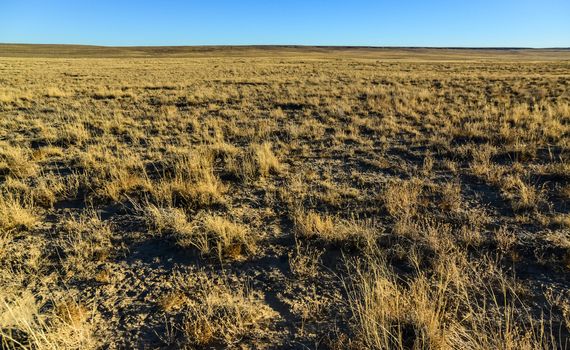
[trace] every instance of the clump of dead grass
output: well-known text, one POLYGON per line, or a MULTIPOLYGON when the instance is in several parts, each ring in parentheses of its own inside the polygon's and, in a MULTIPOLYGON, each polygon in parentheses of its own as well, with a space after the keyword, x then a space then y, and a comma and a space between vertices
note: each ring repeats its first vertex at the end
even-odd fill
POLYGON ((113 232, 109 223, 102 220, 99 214, 92 209, 88 209, 77 217, 71 217, 65 220, 61 223, 62 235, 60 245, 65 257, 63 261, 64 267, 71 278, 76 272, 82 275, 90 276, 97 264, 101 263, 107 260, 111 254, 114 247, 112 241, 113 232))
POLYGON ((395 233, 403 234, 409 231, 412 221, 417 214, 420 207, 420 201, 423 188, 420 180, 416 179, 411 179, 389 184, 381 195, 381 199, 388 214, 396 221, 393 229, 395 233))
POLYGON ((28 230, 33 228, 39 224, 41 218, 34 206, 30 200, 24 200, 19 197, 9 194, 7 195, 0 195, 0 231, 11 232, 21 230, 28 230))
POLYGON ((19 178, 26 178, 34 176, 38 173, 39 169, 38 165, 33 161, 31 152, 24 148, 10 146, 4 143, 0 145, 0 175, 10 175, 19 178))
POLYGON ((221 259, 237 259, 246 254, 253 254, 256 250, 257 238, 248 227, 243 224, 233 221, 222 216, 211 213, 204 213, 194 220, 194 226, 191 231, 179 232, 176 238, 177 243, 183 247, 195 247, 203 254, 207 255, 212 254, 217 256, 221 259))
POLYGON ((144 211, 143 215, 149 226, 160 234, 167 234, 173 237, 177 245, 183 248, 194 248, 204 255, 216 256, 222 259, 239 259, 256 251, 258 238, 246 225, 211 212, 201 212, 192 219, 181 209, 173 207, 159 207, 149 204, 144 211))
POLYGON ((460 255, 453 253, 437 261, 433 275, 417 266, 416 276, 402 281, 382 258, 373 258, 364 264, 353 265, 354 279, 348 286, 350 307, 354 316, 353 322, 357 344, 370 349, 445 348, 461 348, 484 349, 496 348, 515 349, 535 349, 556 346, 558 340, 554 335, 543 332, 544 320, 540 319, 536 320, 530 315, 521 310, 520 299, 511 299, 506 295, 514 293, 511 282, 505 279, 498 270, 493 269, 490 275, 477 270, 460 255), (492 278, 494 282, 488 282, 486 278, 492 278), (468 318, 464 317, 465 311, 469 314, 468 318), (492 290, 503 291, 496 293, 492 290))
POLYGON ((188 221, 187 215, 182 209, 173 207, 159 207, 152 204, 147 204, 142 214, 147 224, 151 229, 156 230, 159 235, 164 233, 168 234, 183 235, 191 234, 193 227, 188 221))
POLYGON ((89 321, 90 314, 85 308, 74 301, 54 303, 58 306, 51 309, 48 302, 42 301, 41 296, 35 296, 28 289, 21 292, 10 292, 0 293, 0 346, 5 349, 95 349, 98 344, 92 325, 89 321))
POLYGON ((261 144, 252 144, 249 149, 244 155, 240 165, 239 164, 240 177, 245 180, 252 180, 261 177, 266 177, 272 174, 278 174, 282 171, 283 167, 276 155, 273 152, 271 142, 265 142, 261 144))
POLYGON ((544 201, 544 194, 540 190, 524 181, 518 176, 514 175, 510 175, 503 179, 501 186, 502 194, 504 197, 510 201, 513 210, 518 211, 537 209, 544 201))
POLYGON ((213 342, 218 341, 228 345, 244 337, 255 337, 260 335, 269 320, 276 319, 276 312, 263 303, 261 295, 244 287, 232 288, 225 285, 211 285, 204 285, 198 294, 200 298, 196 301, 189 304, 184 327, 184 333, 189 341, 203 346, 213 342))
POLYGON ((176 274, 174 281, 175 288, 169 295, 167 300, 174 301, 184 317, 181 326, 182 338, 178 345, 197 347, 224 346, 233 346, 238 342, 248 338, 254 339, 266 336, 270 323, 278 318, 278 314, 265 303, 261 292, 255 291, 245 284, 231 284, 226 280, 214 278, 203 273, 199 273, 194 276, 176 274))
POLYGON ((330 243, 355 247, 365 250, 373 245, 378 235, 369 222, 363 222, 354 218, 350 219, 340 219, 340 218, 310 210, 310 211, 297 211, 294 216, 295 230, 297 235, 302 238, 309 239, 318 239, 330 243))
POLYGON ((214 172, 213 158, 214 154, 211 150, 206 150, 200 149, 189 155, 181 155, 177 156, 169 163, 174 176, 161 179, 151 190, 152 195, 157 203, 166 204, 187 204, 192 205, 198 208, 225 204, 224 194, 228 188, 219 178, 214 172))

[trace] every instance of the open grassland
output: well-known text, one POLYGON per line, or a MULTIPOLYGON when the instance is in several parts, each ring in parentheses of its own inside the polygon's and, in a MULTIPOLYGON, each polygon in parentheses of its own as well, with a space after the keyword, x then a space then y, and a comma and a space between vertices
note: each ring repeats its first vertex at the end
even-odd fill
POLYGON ((293 48, 130 48, 35 47, 0 45, 0 183, 0 344, 6 349, 179 348, 419 349, 551 349, 570 348, 570 51, 441 50, 293 48))

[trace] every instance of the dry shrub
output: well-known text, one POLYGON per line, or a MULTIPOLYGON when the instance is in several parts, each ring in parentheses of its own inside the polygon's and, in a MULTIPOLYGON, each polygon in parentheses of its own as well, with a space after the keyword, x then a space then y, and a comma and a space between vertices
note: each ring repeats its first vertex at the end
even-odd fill
POLYGON ((182 209, 171 207, 162 208, 149 204, 144 210, 143 215, 149 227, 160 233, 165 233, 171 235, 179 246, 186 248, 195 248, 205 255, 214 255, 220 258, 238 259, 245 254, 255 253, 257 237, 251 233, 248 227, 244 225, 215 214, 205 212, 198 214, 196 218, 191 221, 182 209))
POLYGON ((122 200, 135 192, 144 193, 151 191, 152 185, 144 170, 144 165, 139 156, 128 149, 124 149, 117 151, 105 145, 90 146, 86 152, 80 154, 77 161, 82 170, 81 175, 81 180, 83 187, 98 198, 107 199, 117 202, 122 200))
POLYGON ((562 186, 562 187, 559 192, 559 196, 565 199, 566 199, 570 200, 570 184, 568 185, 562 186))
POLYGON ((69 92, 68 94, 67 92, 62 90, 61 88, 53 86, 49 86, 51 87, 47 87, 45 91, 45 96, 50 97, 54 97, 59 98, 69 96, 69 92))
POLYGON ((493 169, 494 165, 491 161, 491 157, 497 153, 497 148, 487 144, 477 146, 473 146, 467 150, 470 152, 473 159, 470 165, 471 170, 474 174, 483 178, 488 179, 492 178, 493 169))
POLYGON ((97 89, 93 92, 92 97, 95 99, 114 99, 119 97, 128 96, 129 96, 129 94, 118 89, 114 89, 107 86, 100 86, 96 88, 97 89))
POLYGON ((37 179, 37 181, 31 192, 31 196, 34 202, 44 207, 52 208, 58 199, 65 195, 69 194, 69 192, 73 192, 72 184, 68 181, 71 177, 65 179, 52 174, 48 174, 37 179))
POLYGON ((155 198, 164 198, 166 194, 172 200, 168 200, 172 203, 186 203, 199 208, 225 204, 224 194, 227 188, 214 174, 207 174, 201 179, 191 182, 187 182, 180 178, 159 183, 157 187, 153 188, 155 198))
POLYGON ((562 177, 560 178, 570 179, 570 161, 565 161, 561 162, 552 163, 545 165, 546 174, 547 173, 557 176, 562 177))
POLYGON ((170 105, 162 105, 159 110, 159 114, 161 118, 161 120, 168 120, 175 121, 177 116, 178 116, 178 109, 176 106, 170 105))
POLYGON ((284 112, 281 108, 276 108, 278 109, 273 109, 270 113, 270 117, 276 119, 281 119, 285 117, 286 116, 284 112))
POLYGON ((494 231, 494 239, 499 249, 504 253, 509 252, 513 246, 517 243, 518 239, 515 233, 509 230, 504 225, 498 229, 494 231))
POLYGON ((357 189, 350 186, 346 184, 339 184, 335 182, 328 180, 319 182, 319 187, 322 187, 322 190, 319 190, 316 196, 321 200, 328 205, 335 207, 343 207, 343 204, 347 203, 352 202, 361 198, 361 192, 357 189))
POLYGON ((232 144, 228 143, 224 141, 218 141, 208 146, 208 148, 212 153, 214 157, 222 159, 223 161, 227 161, 234 158, 239 152, 239 148, 238 148, 232 144))
POLYGON ((86 142, 90 137, 90 133, 85 127, 82 122, 66 122, 58 128, 56 139, 56 143, 63 146, 68 146, 75 145, 79 146, 86 142))
POLYGON ((43 176, 37 177, 32 181, 25 179, 17 178, 10 176, 6 177, 4 181, 0 186, 0 189, 14 198, 18 198, 25 202, 32 203, 35 205, 43 207, 51 208, 61 196, 66 194, 70 189, 71 185, 68 181, 72 177, 62 178, 51 173, 43 176))
POLYGON ((426 216, 419 219, 410 225, 410 231, 405 233, 415 238, 419 239, 436 252, 441 254, 445 254, 455 248, 456 240, 460 237, 457 237, 457 232, 454 231, 451 225, 441 222, 430 217, 426 216))
POLYGON ((158 300, 158 304, 163 311, 169 312, 180 309, 186 304, 187 300, 185 295, 179 292, 171 292, 164 295, 158 300))
POLYGON ((20 100, 29 100, 33 99, 33 95, 28 91, 23 91, 19 89, 10 88, 6 87, 3 87, 0 91, 0 103, 9 103, 16 102, 20 100))

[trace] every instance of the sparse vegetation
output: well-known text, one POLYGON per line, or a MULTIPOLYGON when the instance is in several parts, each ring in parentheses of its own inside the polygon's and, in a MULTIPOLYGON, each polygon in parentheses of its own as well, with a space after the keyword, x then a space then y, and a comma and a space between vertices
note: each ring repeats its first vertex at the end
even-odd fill
POLYGON ((7 349, 208 348, 443 349, 566 349, 570 347, 570 64, 568 52, 551 50, 518 51, 288 48, 173 48, 163 51, 151 48, 74 50, 65 57, 52 57, 54 52, 1 46, 0 61, 0 345, 7 349), (88 57, 98 52, 117 57, 88 57))
POLYGON ((27 204, 15 196, 8 195, 0 197, 0 229, 4 233, 9 233, 18 230, 29 230, 38 224, 40 220, 38 214, 34 212, 33 206, 31 202, 27 204))
POLYGON ((244 338, 258 338, 263 335, 263 331, 267 331, 268 324, 277 318, 278 314, 264 303, 260 294, 252 291, 242 286, 231 288, 224 284, 217 285, 208 281, 203 282, 193 296, 193 298, 189 298, 184 315, 183 327, 184 343, 192 345, 205 346, 215 344, 231 345, 244 338))
POLYGON ((196 219, 196 225, 189 231, 182 230, 178 231, 176 238, 177 244, 184 248, 195 247, 203 254, 214 254, 222 259, 224 257, 236 258, 242 255, 242 253, 254 253, 256 246, 256 238, 251 234, 246 226, 232 221, 217 215, 207 213, 196 219))

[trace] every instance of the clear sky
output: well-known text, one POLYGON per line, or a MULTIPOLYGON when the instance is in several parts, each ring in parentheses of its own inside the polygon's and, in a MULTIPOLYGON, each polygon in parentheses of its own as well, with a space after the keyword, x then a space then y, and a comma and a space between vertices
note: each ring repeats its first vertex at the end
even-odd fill
POLYGON ((158 1, 138 0, 74 0, 39 1, 29 0, 0 0, 0 43, 66 43, 104 45, 235 45, 260 44, 415 46, 570 47, 570 0, 366 0, 324 1, 298 0, 282 1, 276 0, 196 1, 168 0, 158 1))

